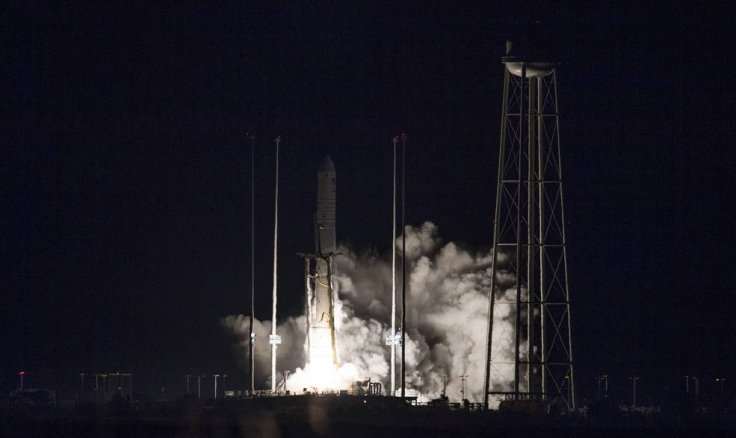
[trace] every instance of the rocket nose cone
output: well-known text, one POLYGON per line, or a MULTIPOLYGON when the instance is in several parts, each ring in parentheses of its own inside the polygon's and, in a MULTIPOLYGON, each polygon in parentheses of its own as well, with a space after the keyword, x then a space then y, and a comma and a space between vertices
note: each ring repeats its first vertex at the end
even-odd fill
POLYGON ((326 156, 322 162, 319 167, 319 172, 335 172, 335 167, 333 162, 330 156, 328 156, 330 155, 326 156))

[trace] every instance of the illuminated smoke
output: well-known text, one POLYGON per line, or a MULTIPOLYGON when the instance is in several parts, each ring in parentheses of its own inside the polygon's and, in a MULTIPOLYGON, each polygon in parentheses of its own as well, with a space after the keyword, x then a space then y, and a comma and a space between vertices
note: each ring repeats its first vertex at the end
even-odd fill
MULTIPOLYGON (((296 317, 288 317, 277 326, 277 333, 282 336, 282 342, 277 349, 277 362, 280 369, 292 370, 304 365, 304 345, 306 341, 305 327, 306 319, 303 315, 296 317)), ((254 318, 254 326, 253 331, 256 336, 256 342, 254 347, 255 363, 255 381, 260 383, 255 386, 263 388, 270 387, 271 348, 267 341, 271 331, 271 320, 261 321, 254 318)), ((248 315, 232 315, 222 319, 222 325, 238 335, 239 341, 235 348, 236 355, 239 359, 244 369, 248 368, 247 364, 249 323, 248 315)), ((277 381, 282 381, 283 377, 279 375, 277 381)))
MULTIPOLYGON (((406 227, 407 298, 406 379, 408 393, 417 392, 423 400, 439 397, 442 391, 444 375, 447 382, 446 393, 451 400, 460 401, 462 386, 461 376, 467 376, 465 398, 478 402, 482 400, 486 346, 488 301, 492 257, 489 251, 474 255, 451 242, 443 244, 433 223, 425 222, 420 227, 406 227)), ((391 273, 390 256, 382 257, 374 252, 357 254, 349 248, 341 246, 335 259, 335 282, 339 297, 335 311, 338 362, 341 366, 339 379, 342 386, 349 386, 352 379, 370 379, 381 382, 385 389, 390 381, 390 348, 384 344, 390 328, 391 290, 391 273)), ((514 367, 502 362, 513 362, 513 333, 515 321, 514 305, 496 305, 494 323, 494 343, 492 376, 493 390, 509 390, 513 381, 514 367)), ((304 348, 295 348, 298 342, 304 342, 304 317, 290 319, 278 327, 284 343, 279 348, 279 368, 297 370, 288 384, 290 390, 301 390, 306 371, 296 369, 304 366, 304 348)), ((500 285, 495 295, 499 303, 515 300, 514 274, 505 270, 506 258, 501 256, 497 275, 500 285)), ((264 325, 255 331, 262 343, 256 345, 256 366, 259 380, 265 380, 268 366, 267 329, 264 325)), ((226 317, 226 325, 247 338, 247 317, 226 317)), ((397 382, 400 382, 400 353, 397 357, 397 382)), ((401 251, 401 237, 396 239, 397 249, 401 251)))

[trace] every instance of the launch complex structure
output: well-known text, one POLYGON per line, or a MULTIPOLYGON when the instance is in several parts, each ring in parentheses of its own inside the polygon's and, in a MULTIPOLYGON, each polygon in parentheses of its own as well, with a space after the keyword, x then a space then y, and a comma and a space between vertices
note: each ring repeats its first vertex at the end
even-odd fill
MULTIPOLYGON (((575 400, 565 224, 557 94, 557 63, 536 52, 516 55, 511 42, 507 42, 507 54, 502 59, 505 68, 495 209, 493 221, 493 239, 485 370, 482 406, 489 407, 490 396, 503 401, 554 404, 561 408, 575 410, 575 400)), ((337 300, 333 279, 336 250, 336 170, 331 158, 327 155, 317 171, 318 192, 316 212, 314 216, 314 253, 304 254, 305 268, 307 363, 315 389, 339 389, 335 323, 335 304, 337 300)), ((401 397, 405 395, 404 345, 405 327, 405 282, 406 275, 402 274, 401 325, 396 332, 395 236, 396 214, 396 149, 398 137, 393 139, 394 153, 393 269, 391 332, 386 344, 391 346, 391 395, 395 394, 395 362, 397 345, 401 345, 401 397)), ((279 136, 276 140, 276 171, 272 334, 268 337, 272 348, 271 392, 276 393, 276 347, 281 341, 276 332, 276 250, 278 230, 278 156, 279 136)), ((402 135, 402 225, 403 229, 404 172, 403 167, 406 135, 402 135)), ((253 336, 251 318, 251 389, 253 389, 253 336)))
POLYGON ((487 359, 484 383, 484 405, 488 405, 490 394, 512 402, 557 402, 565 409, 575 409, 575 401, 565 225, 557 92, 556 62, 550 62, 546 52, 516 53, 513 43, 508 41, 506 57, 501 58, 505 68, 495 211, 493 223, 493 256, 488 318, 487 359), (513 315, 513 330, 505 330, 503 326, 495 327, 502 318, 498 315, 513 315))

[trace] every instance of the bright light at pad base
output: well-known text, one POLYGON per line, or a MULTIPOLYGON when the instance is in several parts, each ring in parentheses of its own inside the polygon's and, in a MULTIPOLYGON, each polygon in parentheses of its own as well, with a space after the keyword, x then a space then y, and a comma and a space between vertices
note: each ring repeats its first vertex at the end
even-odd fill
POLYGON ((288 382, 288 387, 294 391, 303 391, 313 393, 325 393, 336 392, 342 390, 349 390, 355 381, 359 378, 357 368, 351 364, 344 364, 338 369, 333 365, 331 359, 323 362, 318 361, 314 361, 306 365, 304 369, 298 368, 295 373, 290 376, 288 382))

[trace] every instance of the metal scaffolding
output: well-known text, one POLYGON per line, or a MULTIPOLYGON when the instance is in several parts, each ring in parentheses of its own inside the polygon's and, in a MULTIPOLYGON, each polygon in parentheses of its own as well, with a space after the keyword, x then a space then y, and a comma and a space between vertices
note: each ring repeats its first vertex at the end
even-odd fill
POLYGON ((564 208, 559 132, 556 69, 557 63, 541 62, 520 57, 508 56, 502 59, 505 68, 496 199, 493 232, 492 293, 490 293, 484 402, 488 407, 489 395, 508 400, 531 400, 562 403, 568 409, 574 409, 575 404, 564 208))

